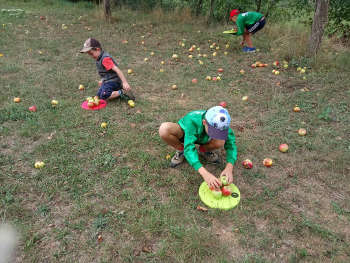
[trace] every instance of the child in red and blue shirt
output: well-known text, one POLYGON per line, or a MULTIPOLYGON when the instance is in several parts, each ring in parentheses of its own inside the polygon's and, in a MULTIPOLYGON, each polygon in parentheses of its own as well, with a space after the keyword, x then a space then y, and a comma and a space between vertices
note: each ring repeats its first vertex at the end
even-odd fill
POLYGON ((102 50, 101 44, 94 38, 90 38, 85 41, 83 49, 79 52, 88 54, 96 60, 96 64, 98 72, 101 77, 99 84, 100 87, 98 91, 97 96, 101 99, 113 99, 119 97, 124 97, 127 99, 136 100, 131 90, 130 86, 121 70, 119 69, 118 65, 115 61, 106 51, 102 50))

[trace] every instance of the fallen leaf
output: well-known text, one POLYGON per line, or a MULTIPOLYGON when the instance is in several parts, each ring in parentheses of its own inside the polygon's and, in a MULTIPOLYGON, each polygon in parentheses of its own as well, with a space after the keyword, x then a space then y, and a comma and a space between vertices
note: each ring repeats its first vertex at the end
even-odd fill
POLYGON ((142 248, 142 252, 149 253, 153 252, 152 251, 152 250, 151 246, 145 246, 142 248))
POLYGON ((203 211, 204 212, 208 211, 208 209, 204 207, 202 207, 198 205, 197 208, 198 211, 203 211))

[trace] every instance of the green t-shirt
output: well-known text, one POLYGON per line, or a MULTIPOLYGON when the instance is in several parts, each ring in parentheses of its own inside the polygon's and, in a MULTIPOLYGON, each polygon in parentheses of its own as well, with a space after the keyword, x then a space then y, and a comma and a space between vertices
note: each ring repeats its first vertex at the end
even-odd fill
POLYGON ((255 12, 246 12, 238 15, 236 22, 237 27, 238 31, 237 31, 236 35, 243 35, 244 31, 246 26, 252 25, 259 21, 263 16, 261 13, 255 12))
MULTIPOLYGON (((195 147, 195 144, 205 144, 209 142, 210 138, 207 134, 205 130, 204 126, 202 122, 205 116, 206 110, 197 110, 189 113, 179 120, 178 124, 180 125, 184 132, 184 155, 189 164, 197 170, 203 166, 200 162, 197 150, 195 147)), ((235 136, 231 128, 229 128, 227 140, 225 142, 224 148, 226 151, 226 161, 233 165, 237 159, 237 148, 235 142, 235 136)))

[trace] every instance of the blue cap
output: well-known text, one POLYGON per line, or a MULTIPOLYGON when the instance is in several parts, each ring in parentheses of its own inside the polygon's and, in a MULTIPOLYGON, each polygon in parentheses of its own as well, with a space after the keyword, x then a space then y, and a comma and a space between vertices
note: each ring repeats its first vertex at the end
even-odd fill
POLYGON ((206 111, 205 118, 205 119, 208 125, 208 134, 210 138, 222 140, 226 140, 228 135, 228 130, 230 126, 231 117, 226 109, 220 106, 215 106, 206 111))

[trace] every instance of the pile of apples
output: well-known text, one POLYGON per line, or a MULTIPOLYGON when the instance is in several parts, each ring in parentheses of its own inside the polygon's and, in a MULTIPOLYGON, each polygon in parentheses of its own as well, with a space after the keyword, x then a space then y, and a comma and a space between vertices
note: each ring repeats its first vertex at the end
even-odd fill
POLYGON ((220 180, 222 184, 220 191, 219 191, 213 188, 210 188, 211 192, 216 199, 218 199, 224 196, 224 197, 229 196, 233 193, 232 192, 228 186, 228 181, 226 176, 222 176, 221 175, 220 180))
POLYGON ((98 96, 93 96, 95 97, 89 97, 85 100, 89 103, 87 103, 88 107, 93 108, 91 107, 98 106, 100 104, 100 100, 98 96))

